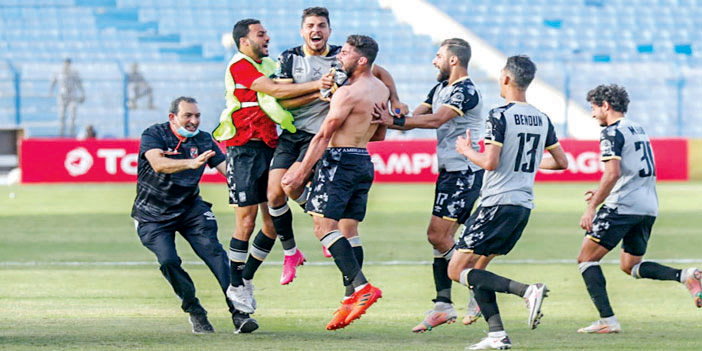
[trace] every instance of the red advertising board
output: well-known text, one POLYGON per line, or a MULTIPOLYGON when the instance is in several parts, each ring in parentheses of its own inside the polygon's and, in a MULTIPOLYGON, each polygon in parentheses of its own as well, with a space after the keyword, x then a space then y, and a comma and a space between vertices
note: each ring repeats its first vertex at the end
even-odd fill
MULTIPOLYGON (((23 183, 78 182, 136 182, 139 141, 135 139, 118 140, 26 139, 21 142, 20 162, 23 183)), ((369 143, 369 149, 375 168, 376 182, 434 182, 437 176, 436 140, 391 140, 380 142, 369 143)), ((599 160, 599 145, 597 141, 585 141, 564 139, 560 142, 569 159, 569 170, 554 172, 538 171, 536 181, 597 181, 601 176, 602 164, 599 160)), ((659 180, 688 180, 688 145, 685 139, 672 138, 651 140, 656 160, 656 172, 659 180)), ((203 177, 203 182, 223 182, 224 178, 214 170, 208 169, 203 177)))

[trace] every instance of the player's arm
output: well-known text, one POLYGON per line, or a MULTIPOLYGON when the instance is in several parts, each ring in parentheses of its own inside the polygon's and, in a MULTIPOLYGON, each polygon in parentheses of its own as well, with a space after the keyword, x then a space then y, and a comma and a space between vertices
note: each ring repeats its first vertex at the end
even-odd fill
POLYGON ((407 115, 409 112, 408 106, 400 101, 394 80, 389 72, 381 66, 374 64, 372 67, 372 74, 377 78, 383 82, 385 86, 389 89, 390 95, 389 100, 391 104, 391 108, 394 113, 401 115, 407 115))
POLYGON ((619 178, 621 173, 620 159, 610 159, 605 162, 604 172, 597 189, 586 192, 586 201, 588 201, 588 206, 580 221, 581 228, 591 232, 597 208, 610 195, 611 191, 619 178))
POLYGON ((315 92, 289 99, 281 99, 277 101, 283 108, 287 109, 291 109, 300 107, 308 104, 320 98, 320 95, 319 91, 315 91, 315 92))
POLYGON ((264 93, 272 96, 278 99, 287 99, 315 92, 325 88, 331 88, 334 79, 328 74, 318 80, 304 83, 295 84, 277 83, 268 77, 262 76, 253 81, 250 88, 255 91, 264 93))
POLYGON ((548 129, 546 137, 545 148, 549 153, 551 157, 543 157, 541 162, 538 168, 552 170, 560 170, 567 169, 568 165, 568 160, 557 139, 553 125, 548 118, 548 129))
POLYGON ((484 152, 481 153, 473 149, 471 140, 470 129, 466 129, 466 138, 459 136, 456 143, 456 150, 465 156, 476 165, 485 170, 492 171, 498 167, 499 163, 499 159, 502 147, 502 143, 489 143, 487 139, 484 152))
POLYGON ((333 96, 330 105, 330 110, 323 122, 319 132, 313 137, 303 160, 298 168, 288 170, 282 180, 282 184, 293 188, 297 188, 301 186, 307 175, 322 156, 328 145, 334 133, 343 123, 352 111, 354 102, 348 87, 341 87, 333 96))
POLYGON ((435 113, 426 113, 431 111, 429 108, 423 105, 417 107, 414 112, 413 117, 395 116, 391 116, 386 105, 376 105, 374 111, 375 123, 380 123, 392 129, 403 130, 408 130, 417 128, 428 129, 435 129, 459 115, 455 110, 447 106, 443 106, 435 113))
POLYGON ((209 150, 205 151, 197 157, 192 159, 172 159, 165 156, 165 151, 161 149, 150 149, 144 153, 144 156, 154 170, 158 173, 170 174, 192 169, 197 169, 203 166, 211 157, 215 155, 215 151, 209 150))
POLYGON ((330 105, 329 113, 323 122, 319 132, 315 135, 311 141, 306 154, 302 162, 301 167, 305 172, 309 171, 321 157, 326 149, 335 131, 342 125, 344 121, 350 114, 353 108, 353 99, 347 87, 341 87, 333 96, 330 105))
POLYGON ((387 130, 387 126, 381 125, 379 125, 376 130, 375 132, 369 141, 381 141, 385 140, 387 130))
POLYGON ((564 151, 560 145, 557 144, 552 147, 547 149, 551 157, 543 157, 540 165, 539 166, 540 169, 555 170, 563 170, 568 168, 568 160, 564 151))
POLYGON ((215 168, 220 174, 226 177, 226 161, 223 161, 219 163, 215 168))
POLYGON ((581 227, 587 231, 591 231, 597 208, 610 194, 621 174, 621 159, 624 140, 622 134, 616 130, 605 128, 602 132, 600 138, 601 159, 605 165, 603 174, 597 189, 587 191, 585 194, 588 206, 580 221, 581 227))

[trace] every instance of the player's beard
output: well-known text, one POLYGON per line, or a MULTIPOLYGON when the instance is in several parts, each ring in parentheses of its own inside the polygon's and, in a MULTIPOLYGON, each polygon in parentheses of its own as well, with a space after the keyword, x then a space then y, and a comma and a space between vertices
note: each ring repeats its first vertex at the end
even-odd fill
POLYGON ((439 67, 439 72, 437 76, 437 80, 438 82, 442 82, 449 79, 450 74, 450 70, 449 70, 443 66, 440 69, 439 67))
POLYGON ((342 66, 343 69, 346 73, 348 78, 353 76, 353 74, 357 68, 358 65, 356 61, 355 61, 348 67, 343 67, 343 63, 342 66))
POLYGON ((254 53, 259 57, 263 58, 268 56, 268 53, 264 53, 263 47, 259 44, 255 42, 253 42, 252 48, 254 53))

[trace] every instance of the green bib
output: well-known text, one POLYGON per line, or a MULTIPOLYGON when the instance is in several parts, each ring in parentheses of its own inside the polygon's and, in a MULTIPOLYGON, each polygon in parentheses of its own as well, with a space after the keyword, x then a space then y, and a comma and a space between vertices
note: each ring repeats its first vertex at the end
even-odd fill
MULTIPOLYGON (((240 85, 238 87, 230 71, 225 72, 226 103, 226 107, 220 115, 219 124, 215 129, 212 134, 215 140, 220 141, 228 140, 234 137, 236 133, 236 129, 233 122, 232 113, 242 108, 259 106, 264 113, 272 120, 286 130, 292 133, 296 133, 296 128, 293 123, 294 119, 291 113, 283 108, 274 97, 257 91, 257 102, 240 102, 234 94, 234 90, 238 88, 246 88, 240 85)), ((247 60, 260 72, 267 77, 273 74, 276 68, 276 63, 268 57, 264 57, 261 63, 258 63, 248 56, 237 52, 229 62, 228 67, 243 59, 247 60)))

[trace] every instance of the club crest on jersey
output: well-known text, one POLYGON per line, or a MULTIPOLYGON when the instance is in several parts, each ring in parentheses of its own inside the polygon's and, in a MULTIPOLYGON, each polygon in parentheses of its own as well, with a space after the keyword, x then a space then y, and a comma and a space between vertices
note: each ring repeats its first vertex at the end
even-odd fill
POLYGON ((465 98, 465 97, 462 92, 457 92, 453 94, 450 99, 451 103, 458 104, 460 104, 465 98))
POLYGON ((613 152, 612 144, 609 140, 605 139, 604 138, 601 142, 600 147, 600 151, 602 155, 611 155, 613 152))
POLYGON ((190 154, 191 158, 195 158, 199 155, 197 147, 190 147, 190 154))

